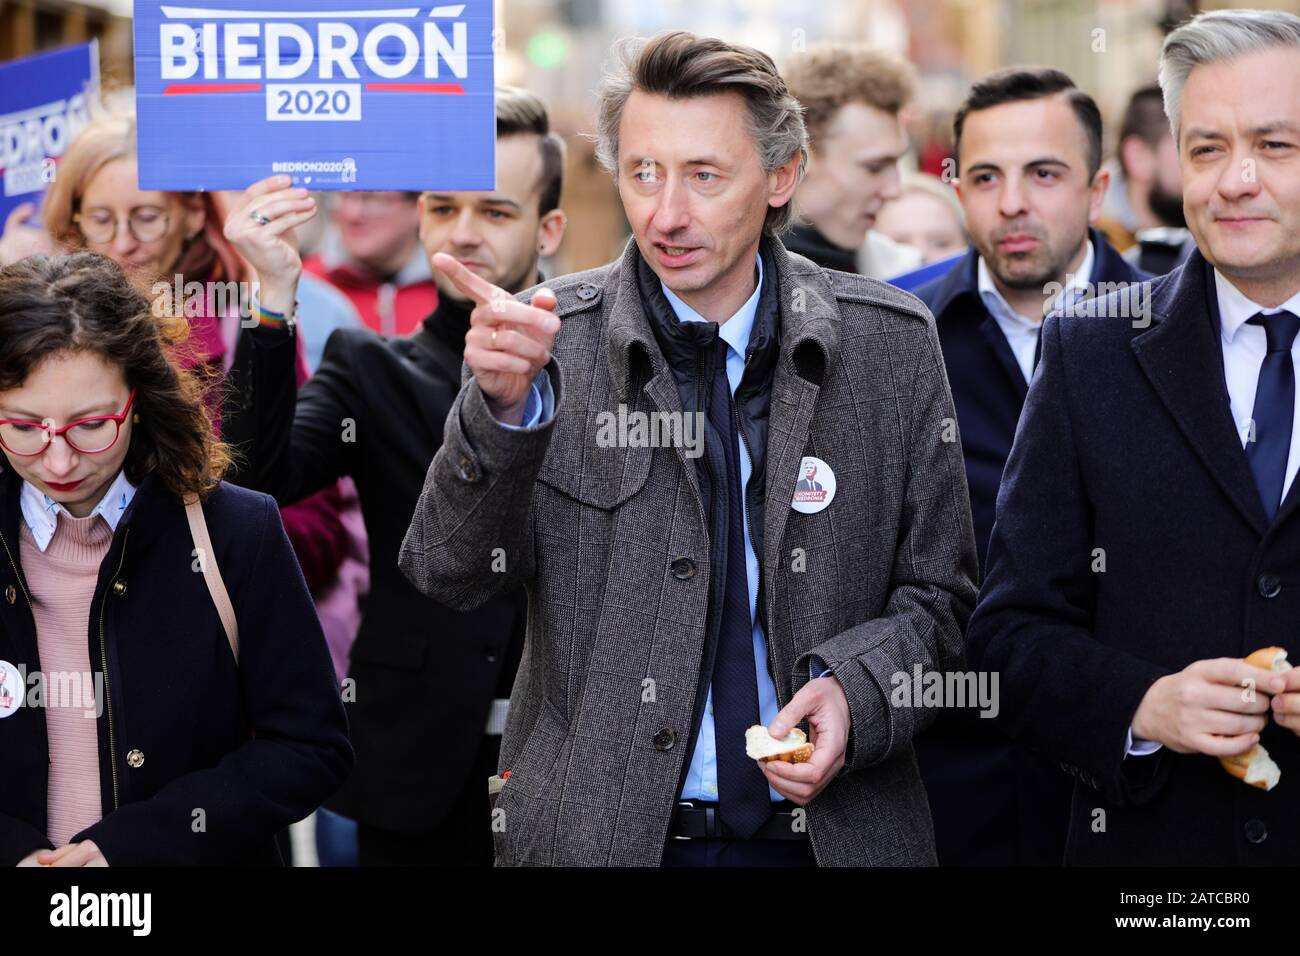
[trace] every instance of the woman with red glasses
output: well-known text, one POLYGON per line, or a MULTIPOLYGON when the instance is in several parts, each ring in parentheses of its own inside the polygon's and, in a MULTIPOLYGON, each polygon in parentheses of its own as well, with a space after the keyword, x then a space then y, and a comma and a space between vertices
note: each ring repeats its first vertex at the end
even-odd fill
POLYGON ((272 498, 221 482, 229 452, 215 436, 197 377, 177 364, 176 348, 188 333, 183 319, 154 318, 148 303, 113 262, 92 252, 62 257, 32 257, 0 270, 0 588, 0 664, 11 692, 0 710, 0 751, 5 761, 5 784, 0 789, 0 865, 276 864, 282 861, 273 836, 320 805, 342 782, 353 764, 342 708, 317 615, 272 498))

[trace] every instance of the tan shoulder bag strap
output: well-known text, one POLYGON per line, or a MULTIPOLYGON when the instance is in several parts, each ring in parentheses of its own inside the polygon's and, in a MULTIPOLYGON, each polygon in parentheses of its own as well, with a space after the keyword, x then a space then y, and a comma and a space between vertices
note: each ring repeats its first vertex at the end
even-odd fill
POLYGON ((216 607, 237 665, 239 661, 238 631, 235 611, 217 564, 200 501, 195 497, 186 498, 185 507, 188 522, 206 584, 216 607))

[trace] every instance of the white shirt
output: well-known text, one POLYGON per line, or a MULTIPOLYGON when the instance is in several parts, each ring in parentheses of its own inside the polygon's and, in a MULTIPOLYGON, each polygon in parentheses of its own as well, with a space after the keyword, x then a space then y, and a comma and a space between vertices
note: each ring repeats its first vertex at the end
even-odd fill
MULTIPOLYGON (((1033 378, 1034 359, 1042 324, 1042 316, 1032 318, 1021 315, 1010 305, 997 287, 982 255, 977 264, 977 286, 981 299, 1006 339, 1027 383, 1033 378)), ((1094 250, 1090 239, 1086 244, 1085 256, 1078 270, 1071 275, 1058 298, 1059 305, 1065 306, 1086 293, 1094 265, 1094 250)))
MULTIPOLYGON (((1226 384, 1231 404, 1231 412, 1244 448, 1249 438, 1259 374, 1267 351, 1267 336, 1264 328, 1247 324, 1247 320, 1260 313, 1271 314, 1286 310, 1300 317, 1300 291, 1277 308, 1265 308, 1252 301, 1216 269, 1214 273, 1217 303, 1220 317, 1221 343, 1226 384)), ((1283 488, 1284 499, 1300 467, 1300 408, 1293 415, 1293 429, 1283 488)), ((1160 744, 1148 741, 1134 742, 1130 728, 1126 749, 1128 755, 1143 755, 1153 753, 1160 749, 1160 744)), ((1300 366, 1300 335, 1292 345, 1292 362, 1300 366)))
MULTIPOLYGON (((1276 308, 1265 308, 1252 301, 1215 269, 1216 296, 1221 320, 1221 341, 1227 389, 1230 399, 1232 416, 1244 448, 1249 439, 1258 379, 1267 349, 1267 336, 1264 327, 1245 324, 1258 313, 1269 315, 1285 310, 1300 317, 1300 291, 1276 308)), ((1290 449, 1285 472, 1282 492, 1285 497, 1300 467, 1300 414, 1294 414, 1290 449)), ((1300 335, 1292 345, 1292 360, 1300 368, 1300 335)))
MULTIPOLYGON (((65 508, 25 480, 20 491, 20 506, 23 517, 40 551, 45 552, 57 528, 58 514, 67 512, 65 508)), ((123 468, 90 514, 100 514, 114 531, 138 489, 127 479, 123 468)))

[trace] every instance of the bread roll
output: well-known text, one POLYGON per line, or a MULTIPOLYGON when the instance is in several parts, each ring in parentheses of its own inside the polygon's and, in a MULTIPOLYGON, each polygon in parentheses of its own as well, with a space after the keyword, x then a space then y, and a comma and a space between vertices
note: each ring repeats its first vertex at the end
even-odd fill
MULTIPOLYGON (((1220 763, 1230 775, 1250 785, 1270 791, 1280 780, 1280 769, 1270 757, 1263 745, 1257 744, 1247 752, 1234 756, 1220 758, 1220 763)), ((1247 664, 1276 673, 1288 672, 1293 667, 1287 661, 1287 651, 1278 647, 1268 647, 1257 650, 1244 659, 1247 664)))
POLYGON ((806 734, 798 728, 794 728, 783 740, 774 739, 763 725, 754 725, 746 730, 746 751, 749 758, 764 762, 777 760, 790 763, 801 763, 810 760, 815 746, 807 741, 806 734))

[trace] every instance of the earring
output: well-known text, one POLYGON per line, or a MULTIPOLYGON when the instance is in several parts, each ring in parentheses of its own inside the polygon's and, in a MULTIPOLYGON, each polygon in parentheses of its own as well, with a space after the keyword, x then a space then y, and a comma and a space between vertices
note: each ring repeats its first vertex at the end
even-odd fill
POLYGON ((132 420, 133 424, 138 424, 140 420, 140 415, 137 413, 133 413, 132 420))

